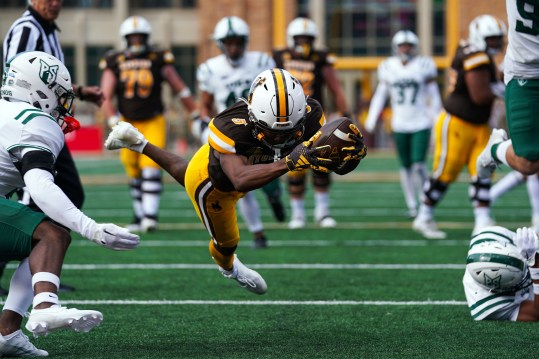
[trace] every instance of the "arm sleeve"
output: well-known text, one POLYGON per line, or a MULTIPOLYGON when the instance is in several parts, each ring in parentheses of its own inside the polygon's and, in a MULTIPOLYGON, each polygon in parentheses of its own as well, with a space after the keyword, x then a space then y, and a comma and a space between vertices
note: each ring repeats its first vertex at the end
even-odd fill
POLYGON ((78 233, 87 238, 91 238, 94 227, 96 223, 94 220, 88 217, 76 207, 55 183, 51 173, 41 169, 35 168, 26 172, 24 176, 25 184, 32 198, 39 207, 45 214, 53 220, 78 233))
POLYGON ((378 85, 369 107, 368 114, 365 124, 365 127, 369 133, 373 130, 379 117, 379 116, 383 109, 387 98, 389 94, 389 90, 386 82, 382 81, 378 85))

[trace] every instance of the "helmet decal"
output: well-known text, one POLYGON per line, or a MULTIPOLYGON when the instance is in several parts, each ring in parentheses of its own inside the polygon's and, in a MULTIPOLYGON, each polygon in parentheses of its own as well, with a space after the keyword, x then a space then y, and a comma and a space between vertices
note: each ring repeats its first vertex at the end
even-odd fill
POLYGON ((272 76, 274 80, 275 84, 275 88, 277 89, 276 104, 277 113, 275 114, 278 122, 287 122, 289 113, 288 99, 288 95, 287 86, 284 77, 283 70, 276 68, 272 70, 272 76))
POLYGON ((59 67, 58 65, 50 65, 46 63, 43 59, 40 59, 40 71, 39 76, 42 81, 46 84, 49 85, 52 83, 56 82, 56 78, 58 73, 59 67))

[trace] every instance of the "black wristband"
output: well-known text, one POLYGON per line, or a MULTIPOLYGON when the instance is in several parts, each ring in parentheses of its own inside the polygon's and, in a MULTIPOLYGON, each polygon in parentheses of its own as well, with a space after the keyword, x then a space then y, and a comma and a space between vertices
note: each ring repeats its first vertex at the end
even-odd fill
POLYGON ((77 94, 80 100, 84 100, 84 97, 82 92, 83 86, 79 86, 77 90, 77 94))

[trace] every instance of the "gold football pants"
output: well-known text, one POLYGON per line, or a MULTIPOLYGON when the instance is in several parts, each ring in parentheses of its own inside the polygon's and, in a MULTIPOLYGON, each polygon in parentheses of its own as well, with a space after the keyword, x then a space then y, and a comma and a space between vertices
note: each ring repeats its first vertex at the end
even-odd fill
POLYGON ((211 237, 209 248, 210 253, 214 261, 221 267, 227 270, 232 269, 232 264, 234 257, 234 253, 240 240, 236 212, 236 203, 244 194, 236 191, 224 192, 217 189, 212 183, 209 178, 208 169, 210 149, 209 145, 205 143, 195 154, 188 165, 185 177, 185 189, 200 219, 208 231, 211 237))

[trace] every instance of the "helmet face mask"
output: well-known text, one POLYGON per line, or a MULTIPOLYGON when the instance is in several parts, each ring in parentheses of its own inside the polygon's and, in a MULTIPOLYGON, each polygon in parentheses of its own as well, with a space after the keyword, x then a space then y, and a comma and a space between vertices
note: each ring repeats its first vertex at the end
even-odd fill
POLYGON ((71 113, 75 96, 72 89, 71 78, 67 69, 63 63, 53 56, 43 52, 33 51, 18 54, 7 62, 4 72, 1 93, 3 98, 9 101, 17 101, 26 102, 52 116, 58 122, 60 126, 64 126, 65 117, 72 117, 71 113))
POLYGON ((150 23, 144 18, 139 16, 131 16, 122 22, 119 32, 120 37, 125 38, 127 45, 127 49, 132 53, 138 54, 144 52, 148 47, 149 39, 152 31, 150 23))
POLYGON ((221 19, 216 25, 213 34, 213 38, 217 46, 225 55, 230 64, 235 67, 240 65, 244 57, 248 45, 250 33, 249 31, 249 27, 245 21, 238 17, 234 16, 229 16, 221 19))
POLYGON ((480 15, 472 20, 469 26, 469 43, 475 47, 478 51, 485 51, 492 55, 499 53, 503 50, 504 42, 504 38, 506 34, 506 26, 502 20, 490 15, 480 15), (494 42, 488 41, 487 38, 497 38, 494 42))
POLYGON ((312 50, 314 42, 318 36, 318 30, 316 24, 310 19, 302 17, 298 17, 291 21, 287 28, 287 38, 288 46, 304 57, 308 57, 312 50))
POLYGON ((307 113, 306 99, 301 85, 298 80, 285 70, 274 68, 276 69, 267 70, 258 75, 251 87, 248 98, 244 101, 248 104, 250 122, 254 125, 253 135, 267 147, 273 149, 284 149, 293 147, 299 142, 304 131, 305 117, 307 113))

